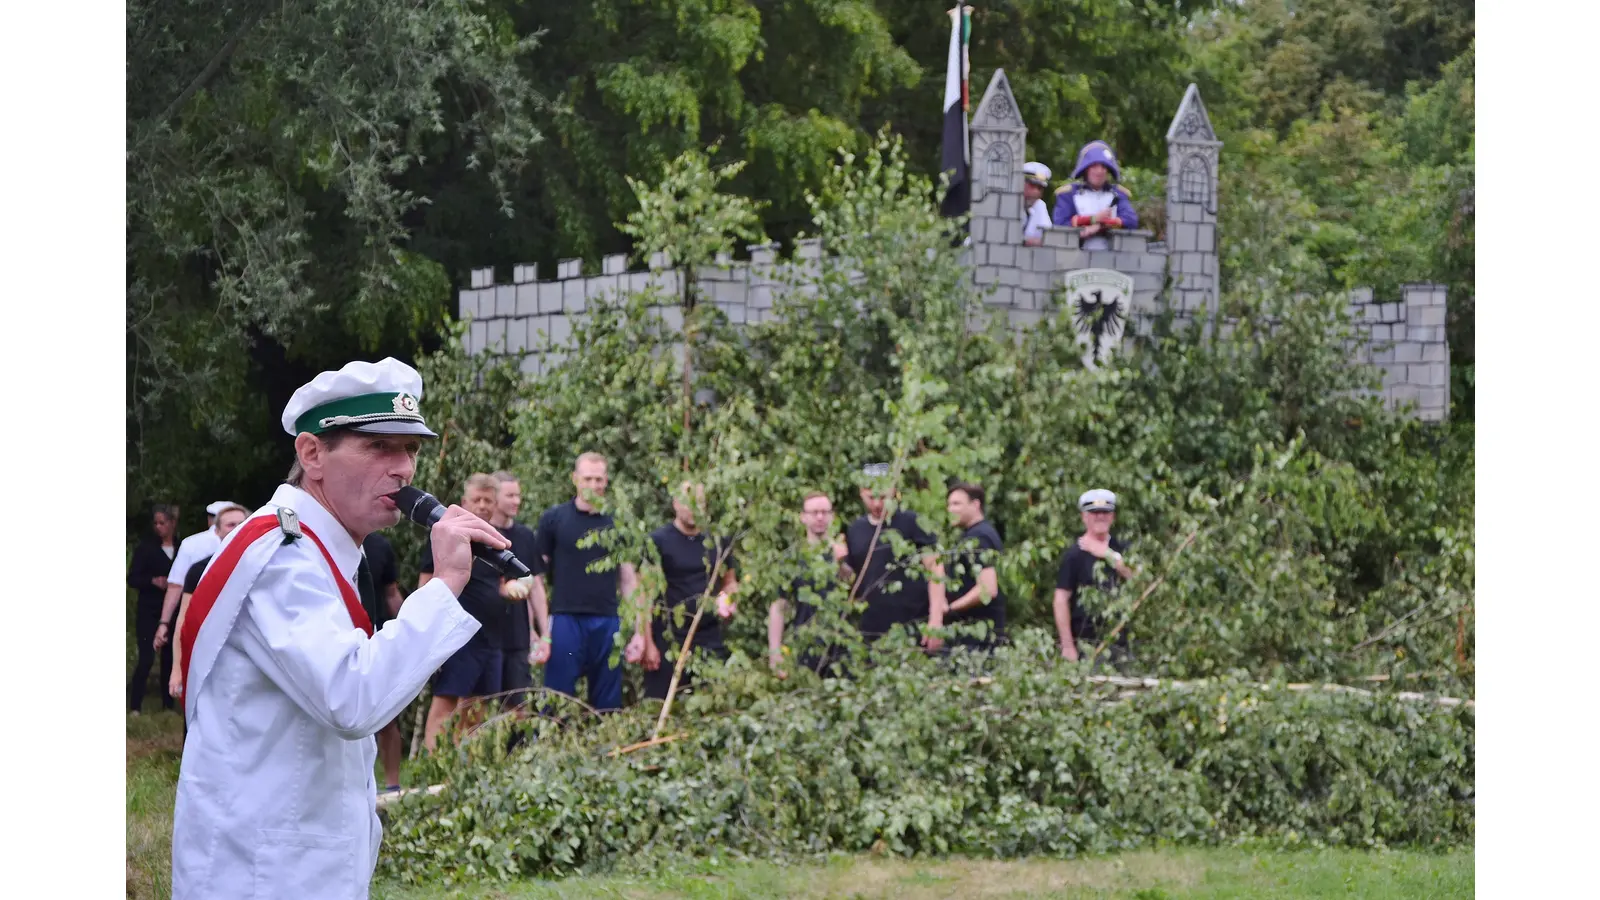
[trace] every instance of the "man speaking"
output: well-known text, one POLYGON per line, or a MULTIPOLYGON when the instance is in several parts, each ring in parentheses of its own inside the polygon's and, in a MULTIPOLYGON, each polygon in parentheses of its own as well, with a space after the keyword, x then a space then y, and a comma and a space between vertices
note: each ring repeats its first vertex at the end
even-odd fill
POLYGON ((360 548, 367 534, 397 524, 402 514, 388 495, 411 481, 422 439, 433 437, 418 406, 423 386, 416 370, 391 358, 377 363, 353 362, 336 372, 324 372, 293 394, 281 422, 294 439, 296 461, 272 500, 229 535, 195 590, 180 636, 188 729, 177 790, 173 842, 173 900, 228 897, 277 898, 366 898, 382 834, 375 807, 375 734, 413 699, 429 676, 480 628, 455 599, 470 579, 472 541, 501 550, 509 544, 492 526, 456 505, 431 529, 435 567, 433 580, 407 598, 398 615, 374 635, 361 595, 374 590, 360 548))

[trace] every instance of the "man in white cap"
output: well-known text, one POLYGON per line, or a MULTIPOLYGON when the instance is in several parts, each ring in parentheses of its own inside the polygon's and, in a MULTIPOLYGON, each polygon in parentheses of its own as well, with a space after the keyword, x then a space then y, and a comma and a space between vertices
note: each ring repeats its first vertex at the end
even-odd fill
POLYGON ((191 567, 198 561, 212 557, 220 546, 224 534, 216 526, 217 518, 223 511, 232 509, 248 512, 242 505, 229 501, 217 501, 207 505, 208 525, 207 530, 188 536, 180 543, 167 578, 167 584, 153 645, 159 651, 173 638, 176 627, 175 622, 182 594, 182 586, 191 567))
POLYGON ((1048 188, 1051 171, 1047 166, 1035 161, 1029 161, 1023 166, 1024 178, 1023 197, 1024 245, 1029 246, 1038 246, 1042 244, 1043 230, 1052 227, 1051 215, 1043 199, 1048 188))
POLYGON ((488 523, 453 505, 431 529, 435 578, 408 597, 396 617, 374 634, 360 594, 375 590, 360 547, 368 533, 395 525, 402 516, 390 494, 411 481, 422 439, 433 437, 419 408, 423 383, 414 369, 390 358, 377 363, 354 362, 335 372, 324 372, 293 394, 281 421, 294 440, 296 462, 271 500, 228 536, 197 586, 180 636, 187 733, 174 810, 173 900, 230 897, 281 898, 366 897, 383 833, 375 811, 375 733, 413 699, 432 672, 479 629, 457 601, 472 568, 471 542, 502 550, 509 543, 488 523))
POLYGON ((1127 548, 1126 542, 1111 534, 1117 499, 1115 494, 1106 489, 1093 489, 1080 495, 1079 506, 1086 532, 1070 545, 1061 559, 1053 605, 1062 658, 1076 662, 1079 657, 1077 641, 1093 642, 1103 637, 1100 623, 1082 607, 1083 588, 1095 588, 1110 593, 1115 592, 1121 581, 1133 578, 1136 573, 1124 561, 1123 554, 1127 548))

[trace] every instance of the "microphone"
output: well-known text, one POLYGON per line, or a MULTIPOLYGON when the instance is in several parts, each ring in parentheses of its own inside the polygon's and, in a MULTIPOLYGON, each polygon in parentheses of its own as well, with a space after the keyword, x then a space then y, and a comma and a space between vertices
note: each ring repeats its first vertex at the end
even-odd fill
MULTIPOLYGON (((408 519, 426 528, 430 528, 445 514, 445 507, 433 496, 412 486, 408 485, 389 495, 408 519)), ((487 562, 506 577, 515 579, 532 576, 531 570, 507 549, 498 550, 473 541, 470 548, 474 556, 487 562)))

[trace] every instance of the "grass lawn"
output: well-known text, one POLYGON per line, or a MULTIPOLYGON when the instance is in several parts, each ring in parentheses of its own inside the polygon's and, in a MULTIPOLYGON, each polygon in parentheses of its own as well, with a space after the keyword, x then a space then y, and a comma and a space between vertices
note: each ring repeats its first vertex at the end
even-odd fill
MULTIPOLYGON (((1475 860, 1470 849, 1444 854, 1334 850, 1285 852, 1226 849, 1164 849, 1074 860, 1031 859, 1018 861, 882 859, 864 855, 839 857, 826 864, 783 866, 768 863, 704 864, 649 876, 589 876, 556 881, 528 881, 508 886, 477 884, 466 887, 407 888, 380 882, 371 895, 382 900, 442 900, 448 898, 584 900, 590 898, 661 900, 715 898, 984 898, 1118 898, 1122 900, 1176 900, 1180 898, 1364 898, 1368 900, 1412 900, 1473 897, 1475 860)), ((181 727, 175 713, 150 713, 127 720, 127 897, 166 899, 170 894, 170 825, 181 743, 181 727)))

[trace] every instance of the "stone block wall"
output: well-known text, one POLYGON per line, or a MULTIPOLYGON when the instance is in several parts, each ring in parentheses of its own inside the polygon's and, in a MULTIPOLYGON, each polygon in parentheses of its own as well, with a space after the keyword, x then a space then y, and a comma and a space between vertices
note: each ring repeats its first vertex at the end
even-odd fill
POLYGON ((1355 289, 1350 295, 1350 313, 1357 335, 1350 348, 1354 362, 1371 366, 1383 378, 1380 393, 1391 406, 1410 406, 1420 420, 1436 422, 1445 420, 1449 413, 1450 357, 1445 331, 1447 292, 1443 285, 1423 283, 1404 285, 1398 302, 1375 298, 1370 288, 1355 289))
MULTIPOLYGON (((537 376, 575 350, 573 334, 594 304, 614 302, 622 295, 656 288, 664 304, 653 308, 670 330, 682 328, 682 273, 659 267, 628 272, 626 256, 618 255, 602 259, 602 275, 581 276, 577 259, 560 262, 557 280, 539 282, 533 264, 514 266, 513 284, 494 284, 492 269, 474 270, 472 288, 459 292, 459 317, 469 320, 468 350, 517 357, 523 372, 537 376)), ((1165 245, 1149 242, 1147 231, 1114 232, 1110 251, 1081 250, 1076 231, 1048 231, 1042 247, 974 240, 970 255, 975 286, 993 315, 1005 316, 1016 329, 1035 325, 1048 315, 1067 273, 1084 268, 1111 268, 1134 278, 1133 314, 1139 333, 1145 333, 1169 296, 1161 294, 1170 259, 1165 245)), ((1444 330, 1447 296, 1442 284, 1406 284, 1399 298, 1377 299, 1369 288, 1358 289, 1350 294, 1350 315, 1357 334, 1349 346, 1353 362, 1375 368, 1383 379, 1381 393, 1391 405, 1408 405, 1424 421, 1443 421, 1449 411, 1449 349, 1444 330)), ((749 261, 724 258, 696 272, 702 300, 719 308, 737 326, 773 320, 775 303, 786 290, 801 289, 821 269, 821 242, 801 241, 789 259, 780 259, 774 245, 751 246, 749 261)), ((974 215, 974 227, 1002 229, 1011 222, 998 216, 974 215)), ((992 191, 982 202, 998 199, 992 191)))

